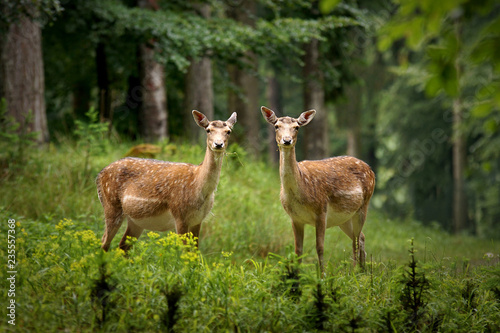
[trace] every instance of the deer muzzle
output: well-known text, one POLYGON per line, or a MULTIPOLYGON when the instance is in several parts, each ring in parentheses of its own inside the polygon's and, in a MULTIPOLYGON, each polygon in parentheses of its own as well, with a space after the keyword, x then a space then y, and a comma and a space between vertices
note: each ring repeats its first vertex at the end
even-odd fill
POLYGON ((293 139, 291 137, 287 136, 285 137, 283 137, 282 140, 282 144, 286 146, 288 146, 292 144, 293 143, 293 139))

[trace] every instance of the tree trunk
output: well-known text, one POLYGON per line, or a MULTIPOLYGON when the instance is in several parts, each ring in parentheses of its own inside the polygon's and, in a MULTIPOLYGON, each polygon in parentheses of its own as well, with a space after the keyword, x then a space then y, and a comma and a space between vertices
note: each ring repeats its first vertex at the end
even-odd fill
MULTIPOLYGON (((457 76, 458 95, 453 100, 453 180, 454 186, 453 209, 453 223, 455 233, 461 232, 467 228, 468 220, 468 211, 465 184, 466 154, 466 139, 463 130, 463 106, 461 98, 461 79, 462 71, 459 54, 457 52, 455 60, 455 68, 457 76)), ((460 45, 461 39, 461 29, 460 18, 457 18, 454 23, 455 35, 458 45, 460 45)))
POLYGON ((46 115, 44 95, 45 84, 41 38, 41 29, 39 23, 32 21, 26 17, 22 17, 18 23, 11 24, 6 35, 2 36, 0 40, 0 97, 5 98, 7 105, 7 114, 14 117, 21 125, 20 130, 26 130, 30 132, 38 132, 37 143, 43 143, 48 142, 49 138, 46 115))
POLYGON ((361 102, 360 98, 361 96, 360 92, 361 86, 354 84, 347 87, 345 91, 345 95, 347 99, 347 102, 340 112, 345 112, 344 118, 347 124, 347 155, 356 157, 361 158, 361 102))
POLYGON ((314 109, 317 111, 315 119, 304 128, 305 159, 321 159, 327 157, 328 153, 328 119, 325 108, 323 82, 323 75, 319 67, 319 41, 314 38, 311 42, 305 45, 305 52, 303 73, 304 83, 304 110, 314 109))
MULTIPOLYGON (((140 104, 138 121, 139 123, 139 131, 145 141, 151 142, 164 139, 168 136, 167 122, 166 91, 164 81, 164 67, 155 60, 154 39, 148 42, 139 46, 139 74, 141 85, 141 95, 142 99, 140 104)), ((156 1, 139 0, 137 5, 141 8, 153 10, 158 9, 156 1)))
MULTIPOLYGON (((228 104, 229 113, 238 112, 238 122, 243 129, 243 133, 235 137, 236 141, 242 144, 255 156, 259 155, 260 142, 259 137, 260 120, 259 105, 259 82, 257 76, 247 70, 240 69, 236 66, 232 65, 228 69, 231 82, 238 91, 229 91, 228 104)), ((243 0, 239 6, 234 6, 229 10, 228 15, 238 21, 250 26, 255 26, 256 6, 255 1, 247 0, 243 0)), ((258 66, 258 60, 256 56, 253 52, 248 52, 246 56, 248 60, 250 67, 256 71, 258 66)))
POLYGON ((99 104, 99 113, 101 122, 108 122, 111 129, 112 120, 111 97, 111 92, 110 88, 108 70, 107 57, 105 49, 105 45, 103 42, 99 42, 96 47, 96 64, 97 76, 99 104))
POLYGON ((454 186, 453 211, 454 231, 457 233, 466 229, 467 225, 467 217, 468 213, 465 186, 466 151, 466 141, 462 132, 463 120, 462 102, 459 97, 453 100, 453 178, 454 186))
MULTIPOLYGON (((269 108, 275 111, 278 118, 283 110, 281 87, 276 75, 274 75, 268 78, 267 93, 267 99, 269 104, 269 108)), ((266 126, 268 135, 268 150, 269 162, 275 165, 279 164, 279 151, 276 145, 276 138, 275 129, 271 126, 266 126)))
POLYGON ((73 115, 75 119, 84 119, 85 113, 90 109, 91 99, 91 86, 87 83, 89 82, 81 81, 76 83, 73 87, 72 92, 72 103, 73 115))
POLYGON ((365 160, 371 167, 373 171, 377 174, 378 166, 376 154, 377 143, 376 126, 377 113, 379 102, 379 96, 386 83, 391 77, 384 62, 382 53, 377 52, 374 60, 371 64, 367 71, 363 71, 364 75, 364 81, 366 86, 364 95, 366 96, 367 102, 363 108, 363 113, 368 112, 370 120, 368 126, 368 140, 363 145, 366 150, 365 160))
POLYGON ((164 73, 163 66, 156 62, 154 58, 154 49, 147 45, 142 44, 139 48, 140 66, 139 74, 141 83, 142 99, 140 104, 138 121, 140 126, 139 131, 144 140, 149 142, 154 141, 161 140, 167 137, 167 121, 166 98, 166 91, 164 85, 164 73))
MULTIPOLYGON (((197 60, 193 60, 189 66, 185 81, 185 97, 183 115, 184 113, 184 122, 185 136, 189 138, 192 142, 198 141, 202 134, 193 119, 191 112, 193 110, 197 110, 205 114, 210 120, 214 120, 214 99, 212 75, 212 64, 211 60, 207 55, 197 60)), ((210 17, 210 4, 196 4, 195 7, 202 17, 206 18, 210 17)))

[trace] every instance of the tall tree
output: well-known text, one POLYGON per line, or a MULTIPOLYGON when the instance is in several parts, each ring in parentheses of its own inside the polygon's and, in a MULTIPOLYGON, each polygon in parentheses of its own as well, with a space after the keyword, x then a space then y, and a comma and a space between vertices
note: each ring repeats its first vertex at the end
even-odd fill
POLYGON ((323 82, 323 74, 320 68, 320 56, 319 43, 318 39, 314 38, 304 46, 305 50, 303 73, 304 87, 303 86, 304 98, 304 110, 315 109, 317 112, 314 121, 304 128, 305 157, 308 159, 319 159, 327 157, 328 153, 328 117, 326 112, 323 82))
MULTIPOLYGON (((37 141, 42 144, 50 139, 47 125, 44 94, 45 85, 44 80, 44 72, 41 39, 41 30, 40 23, 25 15, 21 15, 18 21, 9 25, 6 32, 0 30, 0 97, 5 98, 7 105, 7 113, 12 116, 21 124, 21 128, 27 127, 29 131, 38 131, 37 141), (31 113, 31 117, 27 116, 31 113)), ((37 13, 30 13, 33 18, 37 13)))
MULTIPOLYGON (((276 111, 275 112, 279 118, 283 109, 283 101, 280 81, 278 79, 275 72, 268 79, 266 96, 269 104, 269 108, 276 111)), ((276 136, 274 127, 267 126, 268 148, 268 152, 269 162, 277 165, 279 162, 279 151, 276 147, 276 136)))
MULTIPOLYGON (((212 70, 212 62, 208 55, 204 55, 198 59, 192 59, 185 78, 185 87, 184 108, 183 112, 184 120, 185 135, 192 141, 197 141, 201 134, 199 130, 197 130, 198 126, 192 120, 191 110, 195 109, 204 113, 210 120, 214 120, 214 100, 212 70)), ((193 6, 201 17, 208 19, 211 11, 210 4, 202 3, 194 3, 193 6)))
POLYGON ((456 92, 452 97, 453 119, 453 136, 452 140, 453 148, 453 180, 454 186, 453 213, 454 231, 457 233, 466 229, 468 222, 468 210, 466 189, 465 185, 467 152, 466 141, 466 137, 463 128, 464 124, 463 120, 464 116, 462 97, 464 87, 463 87, 461 55, 464 52, 461 49, 462 39, 461 22, 462 18, 461 15, 454 18, 453 27, 454 35, 458 49, 457 48, 454 61, 456 92))
POLYGON ((112 122, 111 92, 109 76, 108 63, 106 49, 106 45, 103 41, 99 41, 96 46, 95 53, 96 68, 97 76, 99 107, 100 122, 108 122, 111 129, 112 122))
MULTIPOLYGON (((139 132, 146 141, 154 141, 161 140, 167 137, 167 122, 168 118, 166 100, 166 90, 164 80, 164 68, 155 58, 155 40, 150 40, 146 43, 139 45, 138 59, 141 94, 141 101, 139 109, 139 132)), ((148 10, 159 10, 155 0, 138 0, 138 6, 143 9, 148 10)))
MULTIPOLYGON (((250 71, 256 71, 258 64, 257 55, 252 51, 248 51, 245 55, 249 69, 244 69, 234 65, 229 65, 229 74, 231 82, 236 89, 229 92, 228 105, 229 113, 238 112, 238 121, 243 128, 243 135, 236 139, 244 144, 254 156, 259 155, 260 141, 256 139, 259 135, 260 116, 258 111, 259 109, 259 81, 256 75, 250 71)), ((242 0, 239 4, 229 7, 228 16, 244 25, 255 27, 256 9, 256 2, 251 0, 242 0)))

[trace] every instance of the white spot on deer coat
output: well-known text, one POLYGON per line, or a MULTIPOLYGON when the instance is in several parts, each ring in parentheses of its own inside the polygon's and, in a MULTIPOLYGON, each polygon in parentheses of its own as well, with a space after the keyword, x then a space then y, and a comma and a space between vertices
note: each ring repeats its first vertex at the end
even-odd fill
POLYGON ((341 189, 337 191, 338 196, 341 196, 355 199, 356 198, 362 198, 363 194, 363 190, 360 186, 356 186, 356 187, 348 189, 341 189))
POLYGON ((167 211, 159 215, 144 218, 136 219, 131 219, 136 225, 144 229, 161 232, 166 231, 175 230, 175 220, 170 211, 167 211))

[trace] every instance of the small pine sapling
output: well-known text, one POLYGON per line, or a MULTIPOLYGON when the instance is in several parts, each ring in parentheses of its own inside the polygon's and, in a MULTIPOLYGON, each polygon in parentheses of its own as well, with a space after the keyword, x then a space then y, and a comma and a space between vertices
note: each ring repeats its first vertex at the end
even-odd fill
POLYGON ((461 293, 463 300, 466 305, 467 310, 476 310, 477 306, 476 302, 477 290, 476 292, 477 287, 475 283, 470 280, 466 280, 464 288, 462 288, 461 293))
POLYGON ((102 329, 107 320, 109 320, 109 315, 110 309, 114 308, 114 303, 110 297, 112 293, 116 288, 115 284, 110 278, 110 274, 106 270, 106 264, 103 260, 99 265, 99 278, 94 281, 91 291, 91 298, 93 302, 96 321, 101 329, 102 329))
POLYGON ((173 328, 176 323, 178 318, 177 313, 179 307, 179 303, 183 295, 183 293, 177 285, 171 288, 167 287, 163 292, 167 302, 167 310, 163 312, 161 323, 165 327, 167 332, 173 332, 173 328))
POLYGON ((98 112, 95 108, 90 108, 86 115, 88 122, 77 120, 75 122, 76 127, 75 132, 79 146, 83 148, 84 160, 84 179, 87 179, 90 174, 89 165, 91 155, 104 151, 105 138, 105 134, 108 130, 108 124, 99 122, 98 116, 98 112))
POLYGON ((279 268, 280 280, 279 287, 285 289, 287 295, 289 295, 293 300, 298 300, 302 294, 300 283, 300 279, 298 263, 296 255, 292 253, 291 257, 287 258, 276 255, 272 255, 280 259, 280 264, 279 268))
POLYGON ((410 261, 408 265, 409 270, 406 268, 400 281, 403 287, 398 299, 405 310, 406 310, 409 316, 409 322, 408 323, 412 329, 416 329, 425 312, 425 309, 428 303, 427 298, 427 294, 430 287, 429 280, 426 278, 425 273, 417 271, 417 262, 415 258, 415 251, 412 238, 409 252, 410 254, 410 261))
POLYGON ((314 298, 313 307, 312 320, 314 328, 321 331, 325 330, 325 323, 328 319, 327 313, 329 309, 329 305, 325 299, 325 294, 322 290, 321 283, 319 280, 313 294, 314 298))

